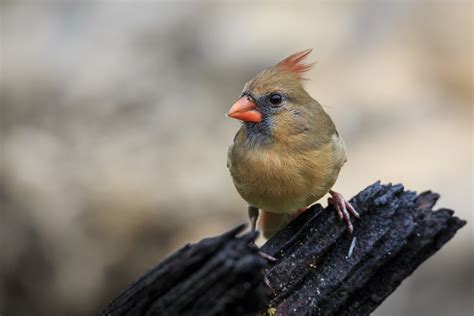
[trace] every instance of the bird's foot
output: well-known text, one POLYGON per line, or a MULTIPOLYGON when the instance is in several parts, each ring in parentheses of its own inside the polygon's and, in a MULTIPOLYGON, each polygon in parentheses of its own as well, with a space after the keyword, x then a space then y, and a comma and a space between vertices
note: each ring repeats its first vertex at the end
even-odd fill
POLYGON ((249 246, 254 249, 258 250, 258 254, 265 259, 269 261, 274 262, 278 260, 274 257, 258 249, 260 248, 254 243, 256 242, 253 241, 249 243, 249 246))
POLYGON ((265 259, 271 262, 276 262, 277 260, 276 258, 264 252, 259 250, 259 255, 265 259))
POLYGON ((349 202, 345 200, 343 196, 339 193, 332 190, 330 190, 329 193, 332 196, 328 198, 328 203, 333 205, 335 208, 339 218, 345 221, 348 230, 351 235, 353 231, 353 225, 351 221, 351 215, 357 218, 361 218, 358 213, 349 202))
MULTIPOLYGON (((251 231, 254 232, 256 231, 256 223, 259 215, 259 211, 256 207, 249 205, 248 210, 249 217, 251 225, 251 231)), ((277 259, 270 255, 261 251, 254 241, 253 241, 249 243, 249 246, 254 249, 258 250, 259 255, 265 259, 266 259, 273 262, 277 261, 277 259)))

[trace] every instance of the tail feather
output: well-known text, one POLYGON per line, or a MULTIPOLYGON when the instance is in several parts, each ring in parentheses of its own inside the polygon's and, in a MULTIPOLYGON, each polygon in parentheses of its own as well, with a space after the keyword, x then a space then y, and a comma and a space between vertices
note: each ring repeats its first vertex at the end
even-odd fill
POLYGON ((272 237, 276 233, 287 225, 291 221, 292 217, 289 213, 274 213, 262 210, 261 211, 259 225, 261 229, 263 236, 268 239, 272 237))

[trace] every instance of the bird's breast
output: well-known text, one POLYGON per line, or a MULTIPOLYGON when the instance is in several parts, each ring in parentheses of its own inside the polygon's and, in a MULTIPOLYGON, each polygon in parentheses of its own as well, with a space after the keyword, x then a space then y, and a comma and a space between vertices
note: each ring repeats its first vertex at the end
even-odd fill
POLYGON ((244 144, 233 143, 229 151, 229 167, 235 186, 243 198, 250 204, 268 211, 283 213, 290 213, 307 206, 320 198, 329 190, 336 180, 341 165, 336 156, 333 143, 329 143, 316 150, 301 151, 297 152, 289 150, 288 146, 283 146, 276 144, 263 147, 249 147, 244 144))

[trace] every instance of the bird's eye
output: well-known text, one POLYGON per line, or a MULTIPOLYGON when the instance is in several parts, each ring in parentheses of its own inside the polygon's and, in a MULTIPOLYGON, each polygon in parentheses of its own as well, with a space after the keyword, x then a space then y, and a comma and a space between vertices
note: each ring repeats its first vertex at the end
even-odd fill
POLYGON ((270 96, 270 100, 271 104, 275 105, 279 105, 282 101, 283 99, 281 94, 275 93, 270 96))

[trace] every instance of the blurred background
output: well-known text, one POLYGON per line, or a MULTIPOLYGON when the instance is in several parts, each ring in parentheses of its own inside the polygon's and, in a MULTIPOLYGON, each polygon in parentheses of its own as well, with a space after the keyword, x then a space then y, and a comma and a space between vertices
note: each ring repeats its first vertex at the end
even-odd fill
POLYGON ((473 273, 472 215, 473 59, 473 5, 471 1, 300 2, 256 3, 247 2, 77 1, 1 1, 1 53, 0 314, 5 315, 92 315, 97 313, 128 284, 175 249, 247 221, 245 204, 235 190, 226 166, 227 149, 240 123, 223 116, 239 95, 244 83, 258 72, 294 52, 313 47, 310 61, 317 61, 306 84, 309 93, 326 107, 347 142, 348 160, 335 187, 349 198, 376 180, 404 183, 407 188, 421 192, 430 189, 442 194, 438 206, 455 209, 457 215, 470 221, 442 250, 422 266, 377 310, 376 315, 472 315, 473 273))

